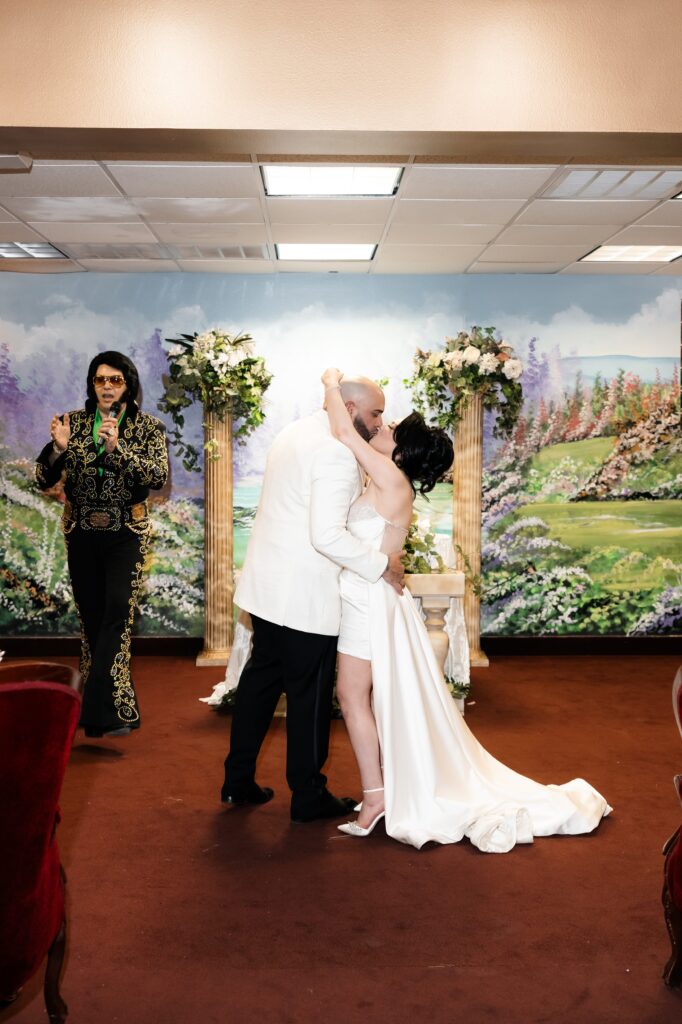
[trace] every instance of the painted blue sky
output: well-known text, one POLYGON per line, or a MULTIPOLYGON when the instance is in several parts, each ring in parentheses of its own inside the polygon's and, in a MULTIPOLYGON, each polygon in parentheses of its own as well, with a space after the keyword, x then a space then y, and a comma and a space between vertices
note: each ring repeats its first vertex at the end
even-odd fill
POLYGON ((679 355, 679 313, 682 285, 669 278, 490 275, 441 276, 261 275, 237 276, 161 274, 127 275, 100 274, 66 275, 4 275, 0 276, 0 330, 3 340, 18 340, 16 328, 26 337, 71 308, 90 312, 93 328, 98 318, 118 320, 122 329, 142 329, 145 335, 158 326, 165 332, 217 324, 254 330, 254 325, 294 317, 315 308, 323 316, 350 322, 363 318, 388 327, 386 318, 412 322, 423 345, 437 344, 444 330, 449 334, 474 323, 495 325, 514 341, 537 334, 544 346, 561 343, 564 353, 590 345, 592 354, 679 355))

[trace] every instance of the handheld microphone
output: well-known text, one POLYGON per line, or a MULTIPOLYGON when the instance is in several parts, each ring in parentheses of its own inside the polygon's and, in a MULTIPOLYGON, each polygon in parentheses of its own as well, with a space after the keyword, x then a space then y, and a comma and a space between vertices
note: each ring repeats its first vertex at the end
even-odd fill
POLYGON ((114 401, 111 406, 109 410, 109 416, 114 418, 118 418, 122 409, 122 405, 120 401, 114 401))

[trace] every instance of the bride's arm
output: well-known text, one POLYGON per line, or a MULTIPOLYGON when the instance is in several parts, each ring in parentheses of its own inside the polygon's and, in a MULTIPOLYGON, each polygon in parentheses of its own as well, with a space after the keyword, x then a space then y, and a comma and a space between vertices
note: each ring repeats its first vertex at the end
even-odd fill
POLYGON ((369 443, 362 438, 355 428, 342 396, 340 383, 342 378, 341 372, 333 368, 329 368, 322 374, 322 381, 325 387, 325 407, 328 415, 333 436, 349 448, 362 468, 371 478, 376 487, 381 488, 395 482, 402 477, 401 472, 389 457, 373 449, 369 443))

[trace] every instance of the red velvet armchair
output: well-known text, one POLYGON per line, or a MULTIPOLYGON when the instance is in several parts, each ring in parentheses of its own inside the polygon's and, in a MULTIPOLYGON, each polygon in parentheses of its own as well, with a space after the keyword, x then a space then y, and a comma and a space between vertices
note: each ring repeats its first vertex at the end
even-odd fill
POLYGON ((13 1001, 24 984, 35 974, 47 955, 45 982, 45 1002, 51 1024, 62 1024, 68 1010, 59 993, 59 977, 64 955, 66 928, 64 900, 64 880, 55 833, 59 817, 58 804, 62 783, 80 711, 80 677, 76 671, 61 665, 46 663, 0 664, 0 818, 3 838, 0 844, 0 1009, 13 1001))
MULTIPOLYGON (((662 897, 665 919, 671 943, 672 951, 663 973, 664 982, 671 987, 679 987, 682 983, 682 825, 665 844, 663 851, 665 856, 664 871, 664 880, 662 897)), ((679 731, 682 736, 682 665, 678 670, 673 685, 673 708, 679 731)), ((682 775, 675 775, 674 780, 677 793, 682 804, 682 775)))

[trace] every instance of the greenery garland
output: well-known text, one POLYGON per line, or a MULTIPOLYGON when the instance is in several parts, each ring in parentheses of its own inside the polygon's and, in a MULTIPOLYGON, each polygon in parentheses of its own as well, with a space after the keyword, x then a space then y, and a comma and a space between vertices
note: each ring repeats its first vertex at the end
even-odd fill
MULTIPOLYGON (((231 416, 238 425, 233 434, 240 444, 264 420, 263 397, 272 379, 263 358, 255 355, 251 335, 241 332, 234 335, 215 329, 203 333, 164 339, 174 345, 167 354, 169 373, 163 375, 164 392, 157 408, 171 416, 175 427, 168 437, 182 458, 183 466, 189 471, 200 471, 199 451, 181 436, 185 425, 183 410, 196 401, 201 402, 205 411, 214 413, 221 419, 231 416)), ((220 458, 219 444, 210 436, 203 446, 207 457, 214 460, 220 458)))
POLYGON ((496 339, 496 328, 473 326, 469 333, 462 331, 454 338, 446 338, 445 348, 440 351, 424 351, 417 349, 414 359, 414 374, 403 382, 411 392, 415 408, 437 425, 454 432, 471 397, 477 394, 482 395, 484 408, 498 410, 494 430, 495 436, 510 436, 517 421, 523 404, 523 392, 519 379, 523 371, 521 360, 514 356, 512 347, 507 341, 496 339))

